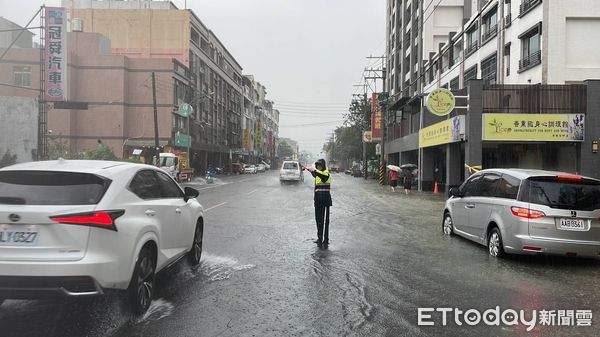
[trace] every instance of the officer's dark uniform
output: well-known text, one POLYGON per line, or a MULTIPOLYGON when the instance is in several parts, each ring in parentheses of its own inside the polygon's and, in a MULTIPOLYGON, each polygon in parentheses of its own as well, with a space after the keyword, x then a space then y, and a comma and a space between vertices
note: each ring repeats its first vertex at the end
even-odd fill
POLYGON ((325 161, 321 159, 315 164, 320 164, 323 169, 322 171, 316 169, 311 173, 315 179, 315 188, 314 199, 315 215, 317 227, 317 232, 318 238, 317 243, 327 245, 329 242, 329 207, 332 206, 332 201, 330 192, 331 176, 329 172, 326 168, 325 161))

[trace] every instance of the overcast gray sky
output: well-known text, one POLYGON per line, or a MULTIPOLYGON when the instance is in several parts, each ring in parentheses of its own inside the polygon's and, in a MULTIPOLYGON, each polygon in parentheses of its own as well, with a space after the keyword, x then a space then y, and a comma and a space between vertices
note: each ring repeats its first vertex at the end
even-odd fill
MULTIPOLYGON (((268 97, 281 112, 280 125, 280 137, 288 137, 299 141, 300 147, 317 155, 321 150, 323 144, 337 125, 341 125, 343 114, 357 89, 352 85, 360 83, 363 69, 375 61, 364 58, 370 55, 382 55, 385 48, 385 0, 188 0, 187 5, 219 38, 244 69, 244 74, 250 74, 267 87, 268 97)), ((0 15, 23 26, 43 3, 50 7, 60 5, 60 0, 0 0, 0 15)), ((184 8, 184 0, 174 0, 177 7, 184 8)))

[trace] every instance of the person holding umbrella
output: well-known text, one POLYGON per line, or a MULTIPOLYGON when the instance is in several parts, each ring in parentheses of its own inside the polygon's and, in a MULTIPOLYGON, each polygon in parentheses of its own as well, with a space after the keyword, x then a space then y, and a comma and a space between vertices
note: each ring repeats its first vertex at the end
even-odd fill
POLYGON ((412 171, 416 169, 418 167, 414 164, 405 164, 399 167, 402 169, 403 177, 403 182, 405 194, 407 195, 409 194, 412 187, 412 171))
POLYGON ((392 190, 392 193, 395 193, 395 188, 397 187, 398 177, 398 171, 401 169, 397 166, 393 165, 388 165, 387 167, 389 171, 388 174, 389 174, 391 190, 392 190))

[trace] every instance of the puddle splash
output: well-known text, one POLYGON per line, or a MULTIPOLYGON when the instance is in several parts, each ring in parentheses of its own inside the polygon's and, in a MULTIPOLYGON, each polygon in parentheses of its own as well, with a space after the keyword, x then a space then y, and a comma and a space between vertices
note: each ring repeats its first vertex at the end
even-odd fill
POLYGON ((137 323, 152 321, 157 321, 169 316, 172 314, 174 308, 173 304, 163 299, 158 299, 153 301, 145 314, 139 319, 138 319, 137 323))
POLYGON ((251 264, 240 265, 238 260, 232 257, 226 256, 220 256, 209 254, 203 254, 202 256, 200 269, 203 273, 208 276, 210 282, 229 279, 234 272, 251 269, 256 266, 251 264))

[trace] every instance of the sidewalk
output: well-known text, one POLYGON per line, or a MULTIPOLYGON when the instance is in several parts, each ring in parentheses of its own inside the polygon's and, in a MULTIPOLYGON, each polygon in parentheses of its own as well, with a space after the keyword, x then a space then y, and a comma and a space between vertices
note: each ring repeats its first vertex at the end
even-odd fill
POLYGON ((402 186, 396 187, 396 191, 394 194, 391 190, 391 187, 388 185, 379 185, 379 181, 374 178, 370 178, 366 180, 363 177, 355 179, 357 184, 374 192, 376 192, 387 197, 398 198, 404 197, 408 198, 413 197, 418 197, 424 199, 433 201, 442 202, 447 199, 447 193, 442 192, 435 194, 431 191, 418 191, 415 189, 411 190, 408 195, 406 195, 402 186))

